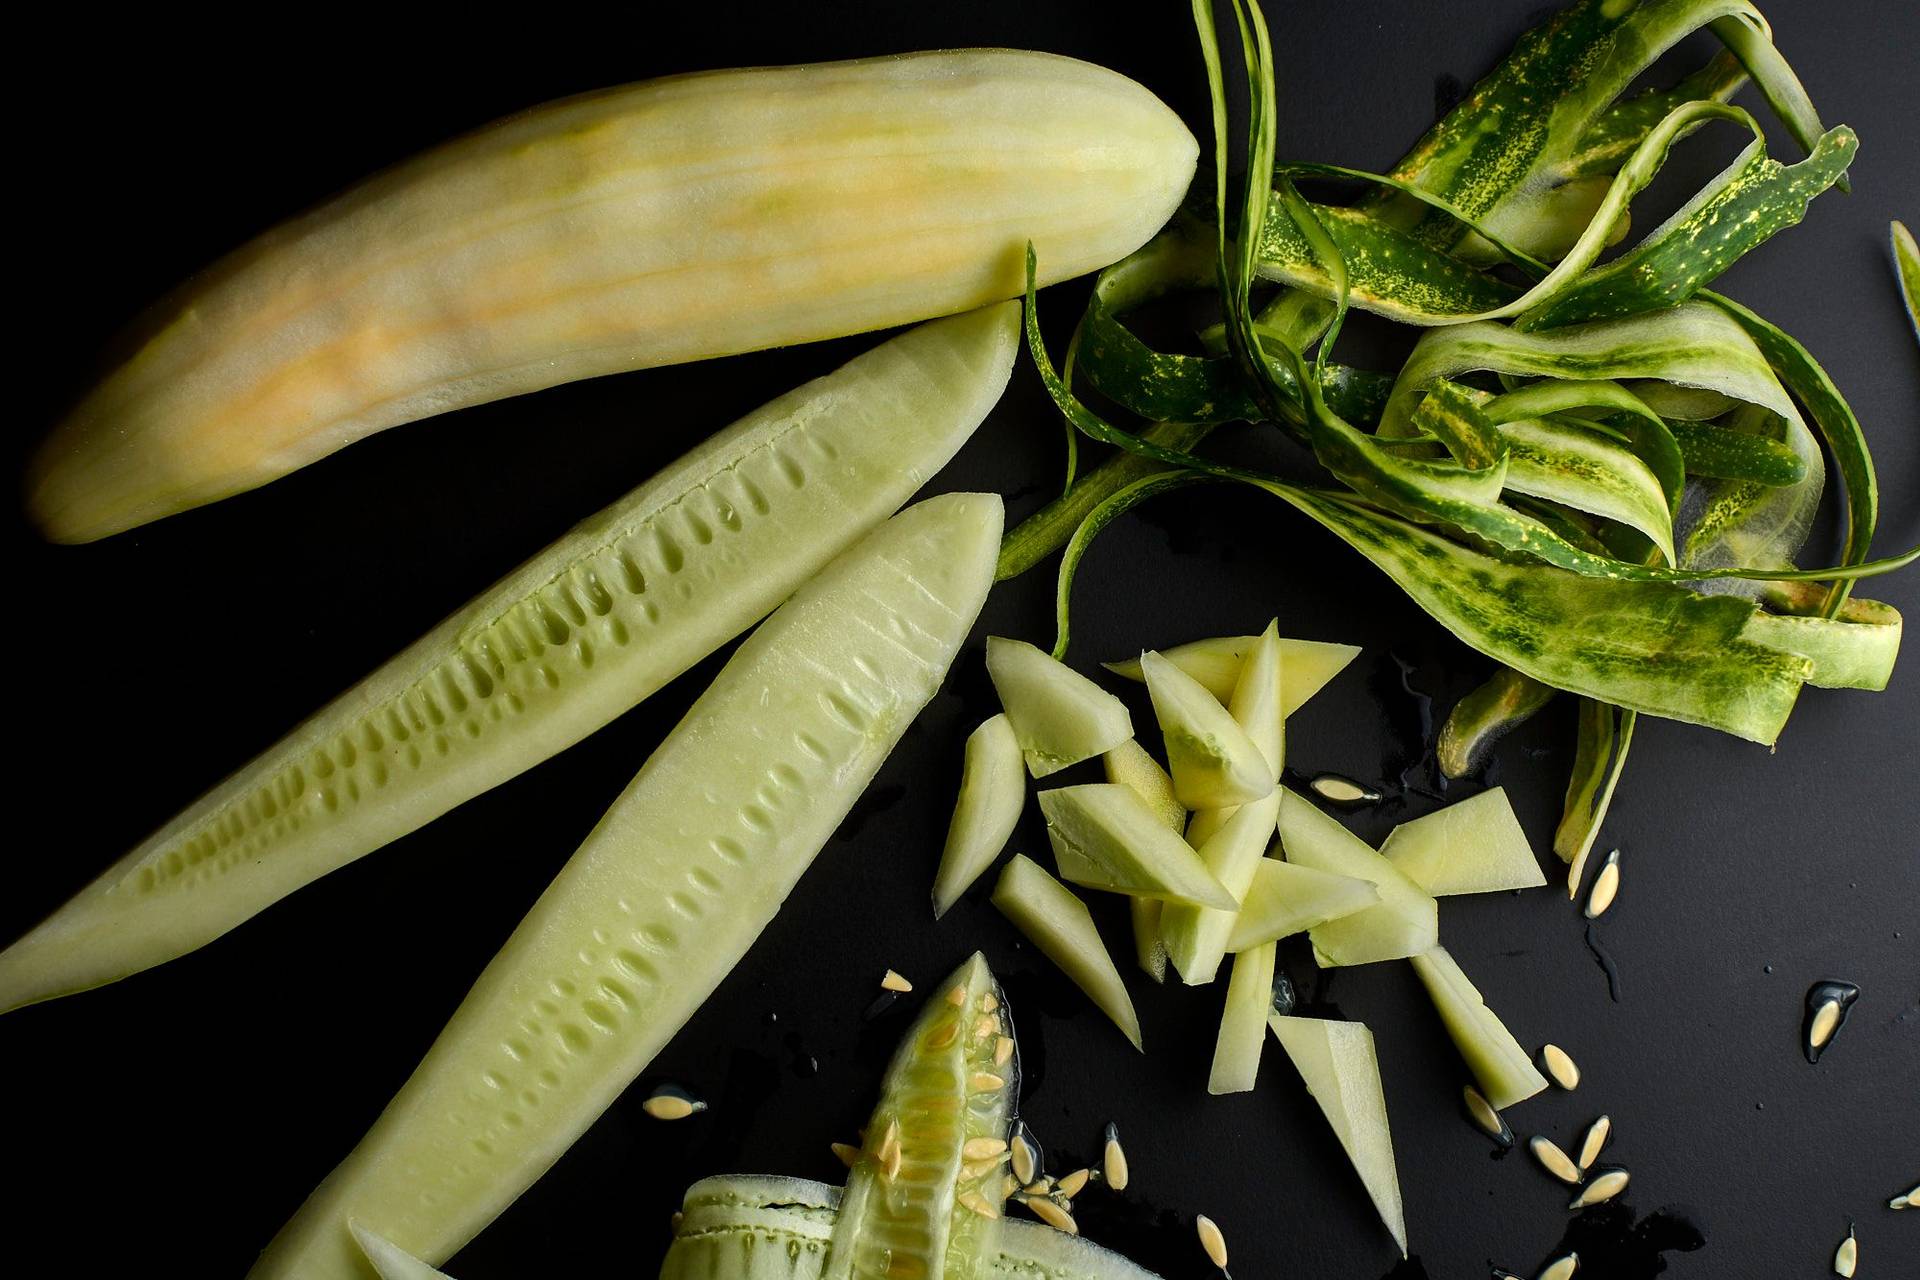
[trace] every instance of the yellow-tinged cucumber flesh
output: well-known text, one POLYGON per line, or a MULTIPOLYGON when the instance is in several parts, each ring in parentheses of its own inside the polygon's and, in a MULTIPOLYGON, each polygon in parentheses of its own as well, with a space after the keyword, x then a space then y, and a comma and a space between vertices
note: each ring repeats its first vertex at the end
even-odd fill
POLYGON ((1270 794, 1274 787, 1271 769, 1262 751, 1235 721, 1225 706, 1200 684, 1156 652, 1142 655, 1142 668, 1163 738, 1176 796, 1188 809, 1216 809, 1242 804, 1270 794))
POLYGON ((1233 909, 1238 904, 1231 894, 1209 871, 1199 855, 1181 837, 1168 830, 1130 787, 1106 782, 1040 791, 1038 798, 1061 877, 1076 885, 1135 896, 1233 909))
POLYGON ((1498 1112, 1545 1089, 1548 1083, 1527 1053, 1486 1004, 1484 998, 1444 947, 1435 946, 1410 959, 1431 997, 1452 1040, 1472 1072, 1486 1101, 1498 1112))
POLYGON ((1297 793, 1283 787, 1278 829, 1287 862, 1364 880, 1376 887, 1381 899, 1373 906, 1314 927, 1310 932, 1317 962, 1326 967, 1370 963, 1413 956, 1438 944, 1436 901, 1385 858, 1297 793))
POLYGON ((1233 961, 1208 1084, 1208 1093, 1216 1095, 1251 1091, 1255 1086, 1259 1059, 1267 1031, 1267 1019, 1273 1008, 1272 991, 1278 944, 1271 942, 1240 952, 1233 961))
POLYGON ((1130 714, 1119 699, 1030 643, 1001 637, 989 637, 985 658, 991 680, 1021 745, 1031 774, 1037 779, 1110 750, 1133 736, 1130 714))
POLYGON ((1502 787, 1497 787, 1395 827, 1381 846, 1380 853, 1429 893, 1438 896, 1541 887, 1548 882, 1502 787))
MULTIPOLYGON (((1283 715, 1290 716, 1360 655, 1359 646, 1282 637, 1281 641, 1283 677, 1281 703, 1283 715)), ((1244 656, 1258 642, 1258 636, 1234 636, 1203 639, 1160 650, 1161 655, 1195 678, 1220 701, 1227 702, 1235 690, 1244 656)), ((1112 673, 1133 681, 1145 680, 1138 658, 1102 664, 1112 673)))
POLYGON ((1229 936, 1226 949, 1234 954, 1362 911, 1380 902, 1380 892, 1370 881, 1268 857, 1260 861, 1229 936))
POLYGON ((992 895, 993 904, 1110 1018, 1137 1050, 1142 1047, 1139 1023, 1132 1001, 1083 901, 1025 855, 1016 855, 1003 869, 992 895))
POLYGON ((1021 750, 1011 725, 1004 713, 989 718, 970 734, 965 745, 961 786, 933 887, 933 910, 937 920, 991 865, 1005 847, 1017 823, 1025 800, 1025 774, 1021 750))
POLYGON ((1360 1177, 1382 1221, 1405 1257, 1407 1240, 1403 1208, 1373 1036, 1365 1024, 1286 1016, 1271 1013, 1267 1023, 1299 1072, 1309 1092, 1318 1103, 1360 1177))

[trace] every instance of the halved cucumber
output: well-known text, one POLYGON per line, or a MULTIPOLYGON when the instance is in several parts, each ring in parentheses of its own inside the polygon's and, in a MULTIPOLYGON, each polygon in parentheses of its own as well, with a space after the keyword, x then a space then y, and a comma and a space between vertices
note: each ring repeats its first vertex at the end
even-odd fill
POLYGON ((1238 904, 1184 839, 1168 830, 1135 791, 1120 784, 1086 784, 1039 792, 1038 798, 1061 877, 1078 885, 1136 896, 1234 909, 1238 904))
POLYGON ((990 867, 1012 835, 1025 801, 1025 780, 1021 751, 1009 719, 1002 713, 983 722, 967 739, 959 794, 933 889, 934 916, 938 919, 990 867))
POLYGON ((985 650, 989 675, 1023 749, 1030 772, 1037 779, 1107 751, 1133 736, 1130 714, 1120 700, 1032 644, 1002 637, 990 637, 985 650))
MULTIPOLYGON (((1296 639, 1281 638, 1284 687, 1281 691, 1282 714, 1289 717, 1362 652, 1358 646, 1296 639)), ((1244 656, 1257 643, 1258 636, 1233 636, 1198 640, 1158 651, 1166 658, 1194 678, 1223 703, 1229 700, 1238 680, 1244 656)), ((1112 673, 1137 682, 1145 679, 1138 659, 1102 664, 1112 673)))
POLYGON ((1408 1239, 1373 1035, 1364 1024, 1275 1015, 1270 1015, 1267 1023, 1293 1062, 1340 1141, 1387 1228, 1405 1257, 1408 1239))
POLYGON ((361 1274, 346 1222, 353 1218, 429 1262, 448 1257, 538 1177, 648 1063, 751 945, 941 681, 991 586, 1003 508, 992 495, 952 494, 920 503, 873 531, 799 591, 742 645, 585 841, 482 975, 410 1080, 359 1145, 290 1222, 254 1268, 255 1278, 344 1279, 361 1274))
POLYGON ((1271 858, 1262 858, 1228 938, 1227 951, 1237 953, 1364 911, 1381 900, 1380 892, 1370 881, 1271 858))
POLYGON ((1443 895, 1489 892, 1544 886, 1547 881, 1502 787, 1497 787, 1393 828, 1379 852, 1431 895, 1443 895))
POLYGON ((1129 995, 1084 903, 1040 866, 1023 855, 1016 855, 1003 869, 992 896, 993 903, 1118 1026, 1137 1050, 1142 1047, 1138 1018, 1129 995))
POLYGON ((1436 901, 1386 859, 1296 792, 1283 788, 1278 830, 1288 862, 1367 881, 1379 891, 1380 901, 1373 906, 1312 928, 1311 935, 1317 961, 1324 967, 1369 963, 1412 956, 1438 944, 1436 901))
POLYGON ((1265 756, 1217 698, 1179 668, 1154 652, 1142 655, 1142 668, 1164 740, 1176 797, 1189 809, 1213 809, 1243 804, 1272 793, 1273 783, 1265 756))
POLYGON ((1268 1015, 1273 1011, 1273 984, 1278 944, 1271 942, 1238 953, 1233 962, 1208 1084, 1208 1093, 1216 1095, 1249 1091, 1255 1086, 1261 1049, 1266 1035, 1268 1015))
POLYGON ((1467 1063, 1489 1105, 1500 1111, 1547 1088, 1547 1081, 1447 951, 1438 945, 1410 958, 1415 969, 1429 993, 1452 1040, 1467 1063))
POLYGON ((904 501, 954 454, 1002 393, 1016 347, 1018 306, 1009 303, 915 328, 743 418, 533 558, 178 816, 0 957, 0 1010, 100 985, 194 950, 317 877, 379 848, 578 741, 625 711, 753 623, 904 501))

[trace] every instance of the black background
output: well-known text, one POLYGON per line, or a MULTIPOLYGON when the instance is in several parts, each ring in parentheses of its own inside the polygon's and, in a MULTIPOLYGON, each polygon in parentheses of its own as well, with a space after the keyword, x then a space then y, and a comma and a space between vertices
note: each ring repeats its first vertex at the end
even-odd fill
MULTIPOLYGON (((1920 1177, 1920 869, 1915 769, 1920 683, 1910 656, 1885 695, 1809 691, 1776 752, 1672 723, 1644 720, 1605 839, 1623 848, 1624 889, 1600 934, 1624 972, 1623 1001, 1611 1003, 1574 911, 1555 891, 1448 900, 1442 936, 1521 1040, 1568 1046, 1587 1082, 1516 1109, 1515 1127, 1572 1141, 1597 1112, 1611 1113, 1635 1211, 1688 1205, 1707 1247, 1666 1258, 1676 1277, 1819 1277, 1854 1216, 1867 1277, 1920 1272, 1920 1217, 1883 1208, 1920 1177), (1817 1069, 1797 1053, 1802 993, 1825 975, 1862 984, 1854 1019, 1817 1069)), ((1048 638, 1051 573, 998 589, 952 678, 762 940, 642 1080, 555 1169, 450 1265, 461 1278, 652 1274, 683 1185, 716 1170, 839 1176, 827 1145, 860 1125, 901 1018, 861 1019, 887 965, 929 984, 978 946, 1010 982, 1032 1077, 1025 1112, 1064 1169, 1093 1155, 1104 1122, 1120 1121, 1136 1174, 1127 1196, 1083 1195, 1086 1231, 1173 1278, 1209 1273, 1186 1222, 1201 1211, 1223 1224, 1239 1277, 1380 1277, 1395 1265, 1392 1248, 1285 1057, 1269 1049, 1256 1093, 1214 1100, 1203 1092, 1221 989, 1136 989, 1149 1051, 1140 1057, 975 894, 936 928, 925 904, 966 732, 991 706, 978 643, 989 632, 1048 638), (637 1102, 661 1078, 706 1094, 714 1110, 677 1126, 648 1121, 637 1102)), ((509 567, 721 424, 869 344, 861 338, 555 389, 392 431, 255 493, 85 548, 46 548, 14 520, 9 673, 12 813, 0 937, 17 934, 185 803, 509 567)), ((1021 45, 1087 57, 1142 80, 1205 132, 1204 84, 1184 8, 1036 1, 925 5, 849 4, 280 12, 256 31, 193 17, 50 12, 43 31, 14 78, 13 398, 15 461, 85 384, 103 347, 142 304, 245 238, 389 161, 514 109, 578 90, 679 70, 967 45, 1021 45)), ((725 655, 575 749, 291 898, 197 954, 98 992, 0 1017, 9 1239, 60 1241, 70 1274, 238 1274, 397 1088, 485 960, 725 655)), ((1280 621, 1284 633, 1364 643, 1365 655, 1292 722, 1292 764, 1393 778, 1419 735, 1393 657, 1444 707, 1487 671, 1350 552, 1275 502, 1247 492, 1203 491, 1166 499, 1109 532, 1080 579, 1077 661, 1280 621)), ((1767 12, 1824 114, 1863 135, 1855 185, 1732 270, 1720 286, 1804 338, 1851 397, 1876 448, 1886 505, 1880 554, 1920 539, 1920 358, 1897 304, 1884 236, 1891 216, 1920 223, 1916 6, 1774 1, 1767 12)), ((1457 1112, 1462 1071, 1408 966, 1376 965, 1321 984, 1301 951, 1282 956, 1300 986, 1376 1030, 1414 1250, 1432 1277, 1482 1277, 1491 1262, 1531 1275, 1569 1228, 1564 1193, 1519 1156, 1497 1161, 1457 1112)), ((1276 4, 1282 155, 1383 168, 1541 12, 1532 0, 1443 4, 1276 4)), ((1037 506, 1059 470, 1059 426, 1024 362, 1004 402, 936 487, 1000 490, 1017 516, 1037 506)), ((1570 708, 1556 706, 1506 743, 1493 770, 1544 850, 1570 756, 1570 708)), ((1683 148, 1674 170, 1701 179, 1736 146, 1729 134, 1683 148)), ((1869 592, 1920 617, 1920 571, 1873 583, 1869 592)), ((1063 339, 1085 284, 1044 296, 1048 332, 1063 339)), ((1432 802, 1417 799, 1354 819, 1368 839, 1432 802)), ((1808 546, 1809 563, 1834 554, 1830 524, 1808 546)), ((1124 911, 1096 904, 1124 953, 1124 911)), ((1045 847, 1031 817, 1016 846, 1045 847)))

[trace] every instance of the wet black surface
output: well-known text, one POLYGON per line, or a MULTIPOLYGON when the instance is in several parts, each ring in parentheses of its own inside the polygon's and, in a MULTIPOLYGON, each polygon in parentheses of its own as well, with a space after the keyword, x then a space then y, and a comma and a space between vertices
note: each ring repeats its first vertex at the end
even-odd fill
MULTIPOLYGON (((1204 1211, 1227 1233, 1237 1276, 1480 1280, 1496 1264, 1527 1275, 1565 1246, 1593 1252, 1585 1277, 1817 1277, 1856 1218, 1866 1276, 1920 1272, 1920 1214, 1885 1211, 1920 1161, 1920 958, 1916 958, 1919 679, 1911 655, 1884 696, 1808 691, 1777 753, 1669 722, 1642 721, 1603 845, 1631 850, 1633 885, 1602 923, 1632 998, 1612 1002, 1576 908, 1556 889, 1448 900, 1442 938, 1523 1043, 1560 1042, 1582 1063, 1584 1084, 1513 1109, 1515 1130, 1571 1141, 1604 1110, 1640 1201, 1570 1216, 1565 1193, 1522 1159, 1494 1161, 1459 1107, 1463 1071, 1413 974, 1400 964, 1322 975, 1298 939, 1280 949, 1303 1014, 1364 1019, 1377 1035, 1416 1260, 1400 1265, 1323 1120, 1282 1055, 1268 1053, 1255 1093, 1215 1100, 1204 1089, 1222 991, 1135 986, 1148 1050, 1140 1056, 975 893, 935 926, 926 902, 967 731, 992 709, 979 646, 989 632, 1050 638, 1052 579, 1043 570, 996 592, 957 673, 751 955, 602 1122, 449 1268, 463 1280, 653 1273, 684 1184, 720 1170, 840 1178, 828 1146, 862 1123, 913 996, 867 1019, 886 967, 926 984, 984 947, 1020 1020, 1026 1116, 1060 1172, 1097 1159, 1103 1124, 1119 1120, 1135 1178, 1124 1197, 1090 1187, 1076 1210, 1086 1233, 1174 1279, 1210 1276, 1190 1221, 1204 1211), (1842 1045, 1810 1069, 1797 1048, 1806 985, 1838 971, 1863 987, 1842 1045), (669 1080, 710 1101, 710 1111, 667 1125, 639 1105, 669 1080)), ((859 338, 572 386, 391 431, 257 493, 88 548, 46 549, 13 524, 13 810, 0 936, 20 931, 177 809, 530 552, 728 420, 869 345, 859 338)), ((590 741, 295 896, 195 956, 87 996, 0 1017, 0 1081, 14 1181, 0 1223, 67 1243, 73 1274, 238 1274, 401 1084, 482 964, 720 663, 720 654, 590 741)), ((507 111, 571 92, 668 71, 968 44, 1019 44, 1077 54, 1136 76, 1201 125, 1205 84, 1181 5, 1124 17, 1114 5, 1056 0, 935 6, 870 2, 541 12, 502 25, 449 15, 413 30, 390 12, 340 6, 254 57, 199 17, 124 15, 107 39, 85 9, 47 12, 44 48, 86 53, 49 88, 18 79, 13 165, 32 190, 8 283, 27 332, 10 380, 15 451, 44 430, 123 322, 198 265, 372 169, 507 111)), ((1289 726, 1291 765, 1395 785, 1343 820, 1369 841, 1436 804, 1427 728, 1488 672, 1356 557, 1269 499, 1214 488, 1171 496, 1114 527, 1082 566, 1074 661, 1262 626, 1366 648, 1289 726)), ((1920 16, 1909 4, 1763 6, 1825 115, 1862 133, 1855 185, 1732 270, 1721 286, 1804 338, 1851 397, 1876 447, 1885 504, 1880 553, 1920 541, 1920 358, 1896 303, 1884 245, 1888 218, 1920 219, 1920 87, 1910 73, 1920 16)), ((1274 5, 1284 154, 1381 169, 1510 44, 1534 3, 1274 5)), ((984 429, 933 487, 996 489, 1023 515, 1054 488, 1060 427, 1025 366, 984 429)), ((1545 850, 1573 752, 1571 708, 1553 705, 1502 743, 1489 774, 1453 784, 1456 798, 1498 779, 1545 850)), ((1698 179, 1723 164, 1729 139, 1705 134, 1674 161, 1698 179)), ((1045 296, 1048 335, 1064 343, 1085 286, 1045 296)), ((1920 614, 1920 572, 1874 582, 1868 593, 1920 614)), ((1353 357, 1388 360, 1406 335, 1360 323, 1353 357)), ((1124 908, 1094 904, 1115 952, 1129 948, 1124 908)), ((1809 560, 1838 545, 1830 521, 1815 532, 1809 560)), ((1045 849, 1031 815, 1015 847, 1045 849)))

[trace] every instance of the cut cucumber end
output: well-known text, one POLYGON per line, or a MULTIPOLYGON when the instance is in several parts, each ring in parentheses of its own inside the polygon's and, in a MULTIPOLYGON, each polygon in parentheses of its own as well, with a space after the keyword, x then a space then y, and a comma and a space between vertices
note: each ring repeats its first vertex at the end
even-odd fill
POLYGON ((1144 654, 1140 663, 1163 737, 1176 797, 1184 807, 1197 810, 1232 807, 1265 797, 1273 791, 1273 772, 1267 758, 1221 702, 1184 671, 1157 653, 1144 654))
POLYGON ((989 674, 1035 778, 1043 777, 1108 751, 1133 736, 1130 714, 1120 700, 1032 644, 1002 637, 989 637, 985 650, 989 674))
POLYGON ((1165 906, 1161 900, 1135 897, 1129 899, 1130 921, 1137 964, 1155 983, 1164 983, 1168 966, 1167 952, 1160 935, 1160 926, 1165 906))
POLYGON ((1239 912, 1236 916, 1225 948, 1234 954, 1305 931, 1328 922, 1352 916, 1381 902, 1380 892, 1369 880, 1332 873, 1274 858, 1261 859, 1239 912))
MULTIPOLYGON (((1352 662, 1361 653, 1359 646, 1285 638, 1280 638, 1283 678, 1280 700, 1283 716, 1290 716, 1352 662)), ((1230 700, 1238 680, 1244 656, 1258 642, 1258 636, 1233 636, 1198 640, 1158 651, 1195 679, 1224 704, 1230 700)), ((1145 680, 1139 659, 1102 664, 1112 673, 1134 681, 1145 680)))
POLYGON ((1017 854, 1003 869, 991 900, 1040 951, 1069 977, 1110 1018, 1137 1050, 1143 1048, 1137 1014, 1119 973, 1098 932, 1085 904, 1031 859, 1017 854))
POLYGON ((1485 1099, 1499 1112, 1544 1090, 1548 1082, 1444 947, 1437 946, 1411 958, 1415 969, 1433 1001, 1450 1036, 1474 1076, 1485 1099))
POLYGON ((1368 881, 1381 896, 1377 904, 1312 928, 1311 935, 1317 961, 1326 968, 1408 958, 1438 944, 1437 902, 1386 859, 1306 799, 1283 787, 1278 828, 1288 863, 1368 881))
POLYGON ((1234 897, 1207 868, 1200 856, 1179 835, 1173 834, 1133 790, 1120 784, 1087 784, 1039 792, 1038 798, 1061 877, 1077 885, 1118 893, 1231 910, 1238 906, 1234 897))
POLYGON ((1548 882, 1502 787, 1497 787, 1395 827, 1381 846, 1380 853, 1428 893, 1439 896, 1541 887, 1548 882))
POLYGON ((1025 800, 1025 780, 1021 749, 1008 718, 1003 714, 991 717, 974 730, 966 742, 960 790, 933 888, 934 918, 940 918, 991 865, 1005 847, 1016 825, 1025 800))

